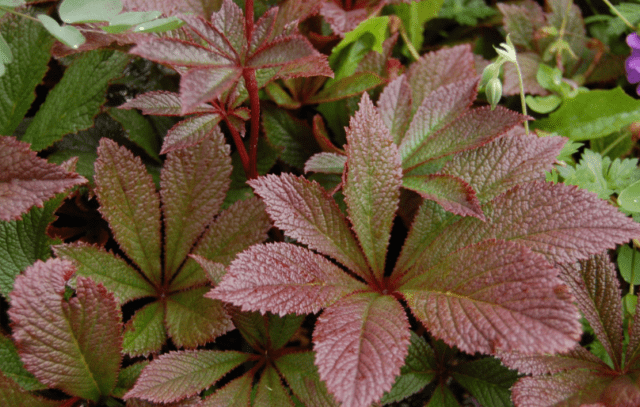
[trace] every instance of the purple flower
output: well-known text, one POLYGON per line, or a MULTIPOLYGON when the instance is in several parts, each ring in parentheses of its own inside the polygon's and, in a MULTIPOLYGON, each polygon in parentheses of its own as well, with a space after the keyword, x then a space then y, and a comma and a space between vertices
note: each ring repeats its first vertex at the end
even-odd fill
MULTIPOLYGON (((632 33, 627 36, 626 40, 627 44, 631 47, 632 51, 630 56, 625 60, 626 73, 628 81, 633 84, 640 83, 640 37, 636 33, 632 33)), ((640 84, 636 90, 637 93, 640 97, 640 84)))

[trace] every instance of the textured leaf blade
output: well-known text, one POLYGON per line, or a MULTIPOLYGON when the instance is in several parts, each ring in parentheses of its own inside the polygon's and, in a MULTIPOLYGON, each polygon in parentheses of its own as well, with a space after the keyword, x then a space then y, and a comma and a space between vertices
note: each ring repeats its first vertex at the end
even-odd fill
POLYGON ((395 144, 400 145, 403 138, 410 124, 412 116, 412 94, 411 89, 405 75, 400 76, 402 77, 397 78, 386 87, 381 94, 377 104, 383 121, 393 138, 395 144))
POLYGON ((368 274, 367 263, 357 242, 351 231, 347 220, 331 196, 318 184, 290 174, 283 174, 279 176, 269 175, 249 182, 255 192, 263 199, 267 206, 267 211, 274 221, 275 226, 285 231, 287 235, 304 243, 310 248, 335 259, 363 278, 367 278, 368 274))
MULTIPOLYGON (((182 116, 182 104, 178 93, 163 91, 152 91, 137 96, 133 99, 119 106, 118 109, 140 109, 144 115, 182 116)), ((206 104, 202 104, 188 113, 203 113, 213 111, 213 106, 206 104)))
POLYGON ((448 211, 460 216, 474 216, 484 221, 484 217, 479 201, 470 185, 463 180, 455 177, 443 174, 433 174, 424 176, 407 176, 403 178, 402 183, 403 187, 414 191, 420 194, 423 198, 435 201, 448 211))
POLYGON ((442 172, 464 179, 475 191, 480 202, 484 203, 519 184, 543 180, 545 171, 551 170, 556 159, 565 143, 565 139, 558 137, 537 137, 533 135, 526 136, 522 130, 518 130, 517 134, 507 135, 476 149, 466 151, 456 155, 446 166, 442 172))
POLYGON ((39 23, 12 15, 4 18, 0 32, 0 37, 5 38, 14 58, 12 62, 6 65, 6 72, 0 78, 0 135, 12 135, 29 109, 35 98, 35 88, 42 80, 48 68, 47 63, 51 57, 50 50, 54 40, 39 23))
POLYGON ((304 102, 308 104, 323 103, 335 101, 351 97, 357 96, 384 83, 384 80, 374 73, 368 72, 359 72, 352 75, 335 81, 304 102))
POLYGON ((321 152, 310 157, 306 162, 304 168, 305 173, 314 172, 332 174, 342 174, 346 163, 347 157, 344 155, 331 152, 321 152))
POLYGON ((338 405, 333 396, 328 393, 325 383, 321 381, 318 373, 317 368, 314 364, 314 352, 305 352, 303 353, 287 354, 275 360, 275 365, 297 398, 307 407, 332 407, 338 405))
POLYGON ((35 205, 42 207, 43 202, 68 189, 75 185, 85 183, 86 179, 36 156, 35 152, 30 150, 28 144, 19 141, 11 137, 0 137, 0 220, 8 221, 21 219, 21 215, 27 212, 29 208, 35 205))
POLYGON ((557 271, 542 256, 535 254, 525 247, 509 242, 490 240, 452 253, 431 269, 422 269, 416 278, 404 284, 399 290, 405 297, 415 316, 422 321, 435 337, 468 353, 480 352, 492 353, 498 350, 518 350, 529 353, 566 351, 574 347, 582 332, 578 321, 579 315, 564 287, 557 278, 557 271), (538 341, 543 336, 546 341, 538 341))
POLYGON ((207 296, 241 306, 243 310, 264 312, 268 311, 284 315, 290 313, 302 314, 318 312, 322 308, 355 291, 368 289, 365 285, 350 277, 338 267, 323 257, 306 249, 287 243, 271 243, 273 244, 255 245, 240 254, 231 264, 220 285, 211 291, 207 296), (278 268, 272 268, 271 264, 278 264, 278 268), (260 279, 255 278, 259 269, 260 279))
POLYGON ((217 126, 212 135, 198 145, 170 153, 161 172, 161 192, 165 229, 165 278, 170 279, 184 260, 198 237, 218 212, 223 202, 230 183, 230 175, 232 171, 229 146, 225 142, 224 137, 217 126))
POLYGON ((344 405, 359 407, 368 406, 382 397, 384 392, 390 389, 403 364, 408 351, 409 341, 409 324, 404 310, 392 296, 381 296, 376 293, 353 294, 341 300, 326 309, 318 320, 313 336, 316 354, 316 362, 320 377, 326 384, 329 391, 344 405))
POLYGON ((189 350, 170 352, 162 355, 156 359, 145 368, 134 388, 125 395, 125 400, 136 397, 154 402, 171 402, 180 400, 193 395, 216 382, 231 370, 247 360, 250 355, 233 351, 221 352, 223 351, 202 350, 194 351, 189 350))
POLYGON ((164 323, 165 312, 162 306, 158 301, 145 306, 136 312, 130 320, 125 325, 123 344, 123 352, 133 357, 138 356, 145 356, 153 352, 158 352, 167 339, 164 323))
POLYGON ((496 359, 489 357, 455 366, 452 374, 453 378, 467 389, 483 406, 510 407, 512 406, 510 389, 516 381, 518 377, 518 373, 505 367, 496 359))
POLYGON ((22 361, 21 360, 16 347, 10 338, 0 334, 0 373, 18 384, 21 389, 29 391, 34 390, 41 390, 47 387, 37 380, 34 375, 25 369, 22 361))
POLYGON ((179 122, 170 129, 164 139, 162 149, 160 153, 165 154, 180 149, 196 145, 205 139, 214 135, 219 130, 218 125, 222 118, 220 114, 216 113, 193 116, 179 122))
POLYGON ((524 120, 524 116, 499 106, 493 112, 488 106, 471 110, 463 115, 453 122, 419 143, 412 143, 413 138, 408 136, 400 147, 400 152, 403 162, 403 168, 409 169, 431 160, 481 146, 495 139, 524 120))
POLYGON ((570 288, 580 310, 591 326, 600 342, 611 358, 615 366, 619 367, 622 361, 622 305, 620 300, 621 294, 616 269, 606 254, 592 257, 579 263, 559 265, 562 272, 559 276, 570 288))
POLYGON ((129 51, 131 53, 150 60, 160 63, 169 64, 174 66, 187 67, 210 66, 229 66, 234 64, 234 61, 230 60, 226 57, 203 46, 193 43, 173 38, 160 38, 140 43, 129 51))
POLYGON ((245 407, 250 405, 250 399, 252 392, 252 387, 253 375, 249 374, 245 374, 240 377, 232 381, 211 395, 205 398, 197 407, 217 407, 221 406, 230 407, 245 407))
POLYGON ((302 168, 307 158, 320 151, 320 149, 313 137, 311 128, 306 122, 293 117, 284 110, 273 108, 268 105, 261 109, 262 124, 265 134, 268 139, 276 148, 281 150, 279 156, 286 163, 295 167, 302 168))
POLYGON ((0 370, 0 404, 7 406, 36 407, 54 407, 59 406, 60 402, 47 400, 34 396, 21 388, 18 384, 6 376, 0 370))
POLYGON ((263 372, 257 385, 256 397, 253 405, 256 407, 287 406, 293 407, 294 405, 289 396, 288 391, 284 386, 276 370, 273 366, 269 365, 263 372))
POLYGON ((52 145, 56 141, 60 140, 63 135, 86 129, 93 125, 93 117, 99 113, 99 108, 105 101, 105 94, 109 82, 120 76, 130 59, 128 55, 117 51, 105 50, 94 50, 86 53, 68 67, 62 79, 49 94, 45 102, 35 115, 22 140, 31 143, 32 150, 41 150, 52 145))
POLYGON ((96 194, 101 205, 99 209, 104 218, 108 221, 116 239, 125 253, 137 264, 152 283, 161 283, 160 252, 160 201, 151 177, 138 157, 134 157, 132 153, 108 139, 101 139, 95 169, 96 194))
POLYGON ((18 345, 25 367, 41 381, 49 386, 61 389, 70 394, 97 401, 101 395, 108 396, 115 385, 120 363, 121 336, 120 311, 113 297, 101 286, 88 279, 81 277, 77 278, 76 296, 68 301, 64 300, 65 285, 74 272, 73 266, 70 262, 54 259, 45 263, 37 262, 16 279, 14 290, 11 295, 11 306, 9 314, 14 324, 14 337, 18 345))
POLYGON ((240 80, 242 73, 241 67, 231 66, 229 67, 219 67, 215 69, 208 67, 190 69, 183 75, 180 83, 181 99, 183 114, 196 108, 204 102, 217 98, 240 80))
POLYGON ((209 287, 201 287, 191 290, 184 291, 170 295, 167 299, 165 321, 168 333, 175 345, 179 347, 193 348, 211 341, 234 328, 230 318, 225 309, 224 305, 220 301, 204 298, 204 294, 209 291, 209 287))
POLYGON ((368 96, 365 93, 360 103, 360 109, 351 120, 347 133, 347 170, 343 189, 350 219, 361 246, 376 279, 381 279, 383 275, 389 239, 394 217, 398 206, 402 176, 400 157, 396 146, 389 132, 368 96))
POLYGON ((80 243, 60 245, 53 248, 58 257, 73 262, 78 274, 92 279, 97 282, 102 284, 113 293, 117 301, 121 304, 141 297, 152 296, 156 294, 156 289, 143 278, 139 272, 131 267, 122 259, 96 246, 80 243))

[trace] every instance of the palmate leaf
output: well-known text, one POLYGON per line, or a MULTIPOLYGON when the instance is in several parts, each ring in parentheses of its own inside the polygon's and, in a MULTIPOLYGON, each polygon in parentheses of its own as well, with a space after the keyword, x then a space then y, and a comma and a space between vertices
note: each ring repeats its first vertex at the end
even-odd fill
POLYGON ((230 0, 224 0, 221 9, 212 15, 211 24, 199 16, 183 15, 179 16, 206 45, 167 38, 154 40, 138 44, 131 52, 156 62, 165 63, 177 68, 183 67, 180 95, 183 114, 204 102, 216 99, 238 82, 244 69, 255 69, 259 86, 263 86, 274 79, 318 75, 333 76, 327 62, 326 57, 317 52, 305 38, 297 34, 295 28, 284 33, 274 31, 278 10, 274 7, 257 21, 250 41, 245 37, 244 20, 243 14, 239 7, 230 0))
POLYGON ((313 334, 316 354, 316 363, 321 378, 337 399, 346 406, 366 406, 380 398, 384 392, 390 389, 394 379, 399 373, 408 349, 409 341, 409 327, 406 315, 399 303, 391 296, 382 296, 376 293, 363 293, 349 296, 326 309, 319 319, 313 334))
POLYGON ((22 214, 26 213, 30 207, 36 205, 41 208, 44 202, 57 194, 77 185, 87 182, 85 178, 38 157, 34 151, 30 150, 29 144, 21 142, 12 137, 0 137, 0 220, 7 221, 22 219, 22 214))
POLYGON ((9 315, 14 324, 14 337, 26 369, 33 373, 40 381, 52 387, 61 389, 69 394, 96 401, 102 396, 108 396, 115 386, 121 358, 120 351, 122 342, 120 310, 112 295, 103 287, 84 277, 78 277, 76 281, 76 296, 66 300, 64 296, 67 283, 75 271, 72 263, 54 258, 46 262, 37 262, 16 279, 14 290, 11 295, 11 305, 9 315))

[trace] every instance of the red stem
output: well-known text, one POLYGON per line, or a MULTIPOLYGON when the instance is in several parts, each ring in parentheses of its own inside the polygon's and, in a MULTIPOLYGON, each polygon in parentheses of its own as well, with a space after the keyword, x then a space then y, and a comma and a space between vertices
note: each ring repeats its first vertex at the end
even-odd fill
POLYGON ((79 397, 74 397, 72 398, 67 400, 59 407, 70 407, 77 403, 77 402, 81 400, 81 398, 79 397))
POLYGON ((252 34, 254 22, 254 0, 245 0, 245 29, 247 41, 250 42, 252 34))
POLYGON ((251 166, 248 174, 247 175, 248 179, 257 178, 257 148, 259 133, 260 105, 258 91, 258 87, 254 68, 243 68, 243 76, 247 90, 249 95, 251 111, 251 130, 249 146, 249 161, 251 166))
POLYGON ((249 176, 251 167, 248 155, 243 142, 242 138, 236 129, 225 114, 223 119, 229 130, 234 140, 237 149, 240 156, 247 179, 251 179, 249 176))

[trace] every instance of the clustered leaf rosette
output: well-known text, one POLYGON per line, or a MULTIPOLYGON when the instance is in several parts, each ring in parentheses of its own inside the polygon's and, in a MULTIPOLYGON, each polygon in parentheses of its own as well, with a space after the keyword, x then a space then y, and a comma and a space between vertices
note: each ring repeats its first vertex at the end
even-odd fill
MULTIPOLYGON (((510 176, 519 170, 500 159, 528 140, 513 134, 483 146, 490 162, 479 168, 484 174, 472 174, 507 190, 481 206, 484 220, 472 216, 462 217, 445 211, 433 201, 425 201, 417 213, 401 253, 390 274, 386 253, 403 183, 403 164, 398 147, 378 110, 365 93, 347 131, 346 160, 343 188, 348 216, 344 215, 330 195, 319 184, 291 174, 269 175, 248 182, 263 200, 275 225, 306 248, 292 243, 256 244, 238 255, 217 287, 206 295, 251 311, 304 314, 322 311, 313 334, 315 363, 328 389, 343 406, 369 406, 391 388, 409 350, 410 326, 401 299, 433 336, 468 353, 507 351, 554 353, 572 349, 582 333, 578 312, 554 264, 577 261, 639 235, 640 227, 591 193, 570 186, 549 184, 521 176, 516 185, 510 185, 510 176)), ((554 155, 546 160, 530 159, 529 168, 540 174, 553 163, 554 155)), ((558 139, 550 138, 542 150, 558 148, 558 139)), ((542 142, 531 148, 540 149, 542 142)))
MULTIPOLYGON (((424 198, 436 201, 447 210, 459 215, 484 218, 476 192, 464 178, 442 168, 455 154, 476 149, 510 131, 520 132, 516 127, 524 120, 524 116, 499 106, 494 111, 488 106, 471 108, 477 94, 479 77, 475 68, 473 53, 467 44, 426 54, 409 67, 405 73, 393 81, 383 90, 377 103, 381 118, 398 148, 403 174, 401 187, 417 192, 424 198)), ((314 155, 305 163, 305 171, 342 174, 347 160, 346 155, 336 152, 323 152, 314 155)))
POLYGON ((137 44, 130 52, 150 60, 170 66, 181 74, 180 93, 154 92, 141 95, 124 105, 124 108, 141 108, 146 114, 197 114, 173 126, 168 133, 162 148, 163 153, 195 144, 210 135, 221 120, 230 120, 233 127, 240 128, 249 117, 246 110, 238 107, 248 96, 243 76, 245 70, 255 71, 258 89, 277 79, 316 76, 333 76, 326 57, 315 50, 306 38, 298 33, 296 19, 283 22, 277 7, 270 8, 255 24, 251 38, 246 37, 244 16, 241 9, 231 0, 224 0, 221 9, 213 14, 210 22, 199 16, 179 14, 180 19, 184 20, 192 35, 192 41, 173 38, 157 38, 137 44))
POLYGON ((158 352, 169 337, 176 347, 194 348, 211 341, 234 327, 223 304, 203 297, 213 276, 207 275, 193 257, 209 259, 221 269, 232 260, 236 253, 265 239, 270 223, 263 204, 255 198, 238 202, 218 214, 230 184, 231 162, 228 146, 220 130, 216 129, 211 136, 198 145, 169 153, 161 172, 159 192, 141 160, 123 147, 108 139, 101 139, 95 169, 96 194, 100 205, 99 210, 108 223, 126 259, 96 246, 79 243, 54 246, 57 256, 74 262, 79 276, 86 276, 102 284, 113 293, 120 305, 143 297, 152 300, 137 311, 125 325, 123 352, 133 357, 158 352))
POLYGON ((637 384, 640 371, 640 309, 636 309, 633 321, 629 321, 628 342, 625 350, 624 341, 621 296, 616 268, 605 252, 577 263, 562 265, 560 276, 569 287, 582 314, 593 330, 603 350, 601 358, 580 345, 558 355, 540 354, 529 355, 516 352, 498 354, 504 364, 530 376, 521 378, 512 389, 512 399, 517 407, 585 406, 600 406, 623 407, 640 405, 640 389, 637 384))

